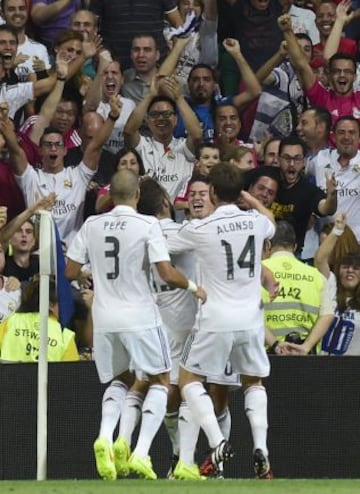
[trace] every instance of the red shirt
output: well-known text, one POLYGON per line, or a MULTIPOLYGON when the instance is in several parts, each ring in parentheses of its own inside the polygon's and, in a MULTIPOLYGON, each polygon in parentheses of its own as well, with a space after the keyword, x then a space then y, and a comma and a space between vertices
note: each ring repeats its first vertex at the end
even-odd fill
POLYGON ((8 207, 7 214, 7 221, 9 221, 26 209, 23 195, 20 189, 15 180, 13 172, 11 168, 8 163, 4 161, 0 161, 0 205, 8 207))
MULTIPOLYGON (((327 89, 321 84, 319 80, 318 79, 310 90, 304 92, 312 105, 317 105, 328 109, 331 114, 333 125, 339 117, 350 115, 354 116, 356 119, 360 120, 360 90, 354 90, 347 96, 342 96, 338 95, 331 89, 327 89)), ((332 145, 334 141, 330 138, 332 145)))
MULTIPOLYGON (((353 56, 357 56, 357 43, 355 40, 348 38, 341 38, 340 41, 339 45, 338 52, 346 54, 353 56)), ((319 43, 313 46, 313 56, 322 56, 323 54, 324 47, 322 43, 319 43)))

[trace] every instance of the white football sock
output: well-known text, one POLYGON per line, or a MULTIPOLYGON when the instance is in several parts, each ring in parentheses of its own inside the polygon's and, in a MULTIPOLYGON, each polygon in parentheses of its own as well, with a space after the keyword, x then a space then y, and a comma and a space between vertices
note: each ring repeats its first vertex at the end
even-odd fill
POLYGON ((183 387, 182 392, 183 396, 189 407, 194 418, 204 431, 208 439, 210 447, 213 448, 217 446, 224 438, 219 427, 215 414, 214 407, 212 401, 201 382, 191 382, 183 387))
POLYGON ((226 440, 229 440, 230 436, 231 428, 231 414, 229 408, 227 407, 223 413, 219 415, 217 415, 217 420, 221 431, 223 435, 226 440))
POLYGON ((180 406, 179 413, 178 428, 179 426, 179 438, 180 450, 179 459, 186 463, 186 464, 191 465, 194 463, 194 456, 199 433, 200 428, 198 424, 194 419, 189 407, 186 402, 182 402, 180 406))
POLYGON ((119 433, 119 437, 123 436, 126 440, 129 446, 131 446, 132 435, 139 420, 141 416, 142 411, 142 407, 144 399, 144 394, 136 391, 129 391, 126 397, 120 422, 119 433))
POLYGON ((268 455, 268 451, 266 442, 268 425, 267 418, 267 394, 265 388, 262 386, 254 385, 256 386, 251 386, 245 390, 244 395, 245 396, 244 405, 246 414, 250 423, 253 439, 253 449, 261 449, 265 455, 268 455))
POLYGON ((179 456, 179 430, 178 423, 179 415, 179 411, 174 412, 166 413, 164 420, 165 425, 172 445, 172 454, 179 456))
POLYGON ((133 453, 143 458, 147 457, 152 442, 164 418, 166 411, 168 387, 158 384, 150 386, 143 404, 141 420, 141 426, 137 444, 133 453))
POLYGON ((102 414, 99 435, 107 438, 112 445, 113 439, 114 431, 119 420, 128 390, 127 386, 122 382, 118 380, 113 380, 104 393, 102 401, 102 414))

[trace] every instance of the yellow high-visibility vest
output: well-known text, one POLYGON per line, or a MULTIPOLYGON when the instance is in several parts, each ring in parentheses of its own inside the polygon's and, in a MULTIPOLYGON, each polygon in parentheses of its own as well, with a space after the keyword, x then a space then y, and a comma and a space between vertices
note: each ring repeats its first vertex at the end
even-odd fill
POLYGON ((319 310, 321 303, 321 295, 324 285, 325 279, 317 269, 298 260, 295 256, 286 254, 282 255, 277 253, 262 263, 271 270, 275 278, 280 284, 280 289, 279 294, 271 303, 267 291, 263 288, 263 298, 265 313, 265 326, 269 328, 277 339, 282 341, 288 333, 296 331, 304 338, 308 335, 319 316, 319 310))
MULTIPOLYGON (((39 353, 40 321, 40 317, 39 313, 14 313, 0 325, 0 352, 1 360, 12 362, 37 362, 39 353)), ((65 360, 79 360, 79 356, 76 349, 74 341, 75 333, 66 328, 62 329, 60 324, 55 317, 48 316, 48 361, 53 362, 65 360), (73 357, 69 359, 69 354, 73 357)))

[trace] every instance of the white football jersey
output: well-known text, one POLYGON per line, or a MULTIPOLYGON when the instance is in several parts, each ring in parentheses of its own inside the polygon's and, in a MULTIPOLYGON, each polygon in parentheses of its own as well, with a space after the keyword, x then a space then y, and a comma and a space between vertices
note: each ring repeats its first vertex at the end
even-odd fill
POLYGON ((261 306, 261 257, 264 239, 272 237, 275 231, 275 227, 269 219, 255 211, 241 211, 236 205, 229 204, 218 207, 210 216, 202 220, 193 220, 181 228, 177 235, 168 239, 170 253, 177 253, 187 250, 193 250, 199 269, 199 283, 207 293, 207 302, 200 307, 196 318, 195 329, 210 332, 236 331, 260 328, 264 325, 263 313, 261 306))
MULTIPOLYGON (((197 306, 196 300, 192 293, 187 290, 172 287, 163 281, 158 274, 155 267, 153 270, 153 286, 156 293, 156 298, 157 302, 163 322, 167 331, 178 332, 190 331, 193 328, 197 306)), ((190 279, 195 281, 195 264, 194 257, 188 252, 170 256, 172 265, 190 279)), ((165 238, 168 239, 176 235, 181 225, 168 218, 159 220, 165 238)))
POLYGON ((184 196, 186 191, 188 182, 192 175, 194 166, 195 156, 188 148, 185 138, 173 138, 166 149, 162 143, 161 143, 150 137, 141 136, 139 143, 135 148, 141 155, 145 168, 145 172, 160 183, 167 191, 172 201, 178 196, 184 196))
POLYGON ((51 211, 53 217, 59 230, 60 238, 69 245, 73 237, 83 223, 83 216, 85 197, 88 184, 91 179, 95 174, 97 170, 91 170, 82 161, 77 167, 67 167, 57 173, 48 173, 43 170, 34 168, 28 164, 27 168, 21 176, 15 175, 15 178, 23 193, 27 206, 34 204, 39 198, 47 196, 52 192, 56 193, 56 201, 51 211))
POLYGON ((106 332, 133 331, 154 328, 161 325, 161 318, 150 287, 149 278, 150 264, 170 260, 165 239, 162 233, 159 222, 154 216, 140 215, 130 206, 116 206, 112 211, 101 215, 89 217, 73 240, 67 253, 68 257, 76 262, 83 264, 90 262, 94 286, 94 299, 92 311, 95 332, 106 332))

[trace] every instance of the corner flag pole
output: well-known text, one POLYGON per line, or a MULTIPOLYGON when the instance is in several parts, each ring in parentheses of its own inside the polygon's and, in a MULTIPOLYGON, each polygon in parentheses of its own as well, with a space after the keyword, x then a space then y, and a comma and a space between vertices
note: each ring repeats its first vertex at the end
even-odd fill
POLYGON ((48 325, 49 303, 49 279, 51 272, 52 262, 52 221, 51 214, 47 211, 40 211, 40 218, 39 247, 40 281, 40 291, 39 295, 40 303, 40 334, 39 349, 38 372, 38 388, 37 411, 37 480, 45 480, 47 475, 47 399, 48 377, 48 325))

